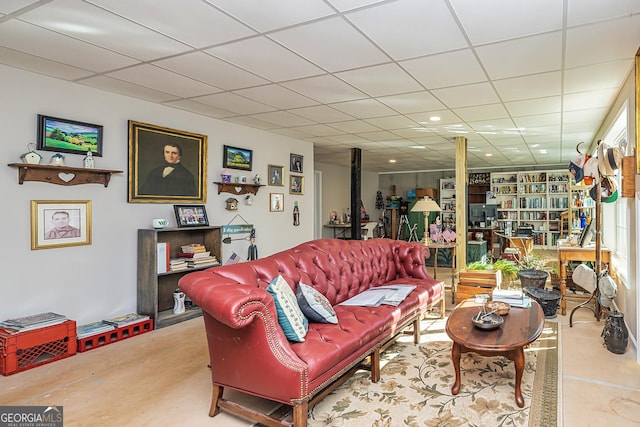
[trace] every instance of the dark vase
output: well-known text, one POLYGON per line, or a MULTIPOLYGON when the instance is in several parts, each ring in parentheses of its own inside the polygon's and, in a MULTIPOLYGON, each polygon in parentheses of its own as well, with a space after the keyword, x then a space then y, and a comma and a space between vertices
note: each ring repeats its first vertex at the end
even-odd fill
POLYGON ((518 275, 522 288, 530 287, 531 288, 544 288, 547 279, 549 275, 547 271, 532 269, 518 270, 518 275))
POLYGON ((609 311, 602 334, 601 334, 609 351, 616 354, 621 354, 625 353, 628 343, 628 337, 629 335, 628 330, 624 321, 624 316, 621 312, 617 311, 609 311))

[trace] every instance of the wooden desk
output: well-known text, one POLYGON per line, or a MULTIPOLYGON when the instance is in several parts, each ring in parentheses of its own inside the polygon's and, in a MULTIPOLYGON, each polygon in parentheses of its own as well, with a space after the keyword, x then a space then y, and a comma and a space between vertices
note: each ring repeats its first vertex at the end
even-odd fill
POLYGON ((457 243, 453 242, 449 242, 441 243, 432 242, 425 245, 431 250, 433 248, 433 268, 434 272, 433 277, 435 280, 437 277, 437 267, 438 249, 451 249, 451 281, 452 303, 455 303, 455 260, 457 243))
MULTIPOLYGON (((324 227, 333 229, 333 238, 351 239, 351 223, 346 224, 324 224, 324 227), (347 237, 347 231, 350 232, 347 237)), ((364 224, 361 224, 361 230, 365 230, 364 224)))
MULTIPOLYGON (((562 315, 566 315, 566 284, 567 266, 569 261, 588 261, 595 262, 596 256, 595 247, 591 247, 583 248, 575 246, 558 246, 557 250, 558 254, 559 273, 561 297, 560 306, 562 315)), ((611 259, 611 251, 605 248, 601 248, 601 262, 605 264, 609 264, 611 259)))

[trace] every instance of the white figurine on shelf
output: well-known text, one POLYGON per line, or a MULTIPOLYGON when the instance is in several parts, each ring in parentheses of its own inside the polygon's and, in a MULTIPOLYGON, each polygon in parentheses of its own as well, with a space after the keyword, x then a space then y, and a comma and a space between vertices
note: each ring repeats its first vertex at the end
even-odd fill
POLYGON ((95 166, 95 162, 91 150, 88 150, 86 155, 84 158, 84 168, 94 168, 95 166))

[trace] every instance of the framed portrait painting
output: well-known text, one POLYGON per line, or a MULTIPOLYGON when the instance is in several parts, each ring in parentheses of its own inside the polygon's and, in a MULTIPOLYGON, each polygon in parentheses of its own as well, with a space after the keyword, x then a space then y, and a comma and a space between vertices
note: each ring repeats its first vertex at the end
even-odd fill
POLYGON ((209 224, 205 205, 174 205, 174 211, 178 228, 187 227, 208 226, 209 224))
POLYGON ((39 114, 37 117, 37 149, 41 150, 77 154, 85 154, 90 151, 95 156, 102 156, 103 134, 103 126, 94 124, 54 117, 39 114))
POLYGON ((290 156, 290 171, 292 172, 303 173, 303 156, 301 155, 291 153, 290 156))
POLYGON ((90 245, 92 233, 91 226, 91 200, 70 201, 48 200, 31 200, 31 249, 34 250, 65 247, 71 246, 90 245))
POLYGON ((129 154, 128 201, 138 203, 206 203, 207 136, 200 134, 178 130, 129 120, 129 154))
POLYGON ((284 193, 270 193, 270 211, 273 212, 283 212, 284 210, 284 193))
POLYGON ((277 186, 285 186, 283 181, 284 177, 284 166, 268 165, 268 174, 269 180, 268 185, 277 186))
POLYGON ((252 171, 252 150, 223 145, 223 167, 226 168, 236 169, 248 171, 252 171))
POLYGON ((304 194, 304 176, 298 175, 290 175, 289 193, 291 194, 295 194, 300 195, 304 194))

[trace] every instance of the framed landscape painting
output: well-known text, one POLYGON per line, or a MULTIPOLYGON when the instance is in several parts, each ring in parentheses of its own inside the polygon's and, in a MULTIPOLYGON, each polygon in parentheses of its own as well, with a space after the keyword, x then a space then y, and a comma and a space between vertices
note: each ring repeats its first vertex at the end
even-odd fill
POLYGON ((102 156, 103 134, 103 126, 99 125, 59 118, 42 115, 38 115, 37 149, 42 150, 68 153, 75 154, 85 154, 89 151, 95 156, 102 156))
POLYGON ((223 150, 223 167, 226 168, 236 169, 248 171, 252 171, 252 150, 240 148, 224 145, 223 150))
POLYGON ((207 139, 206 135, 183 131, 129 120, 129 154, 128 201, 140 203, 206 203, 207 139))

